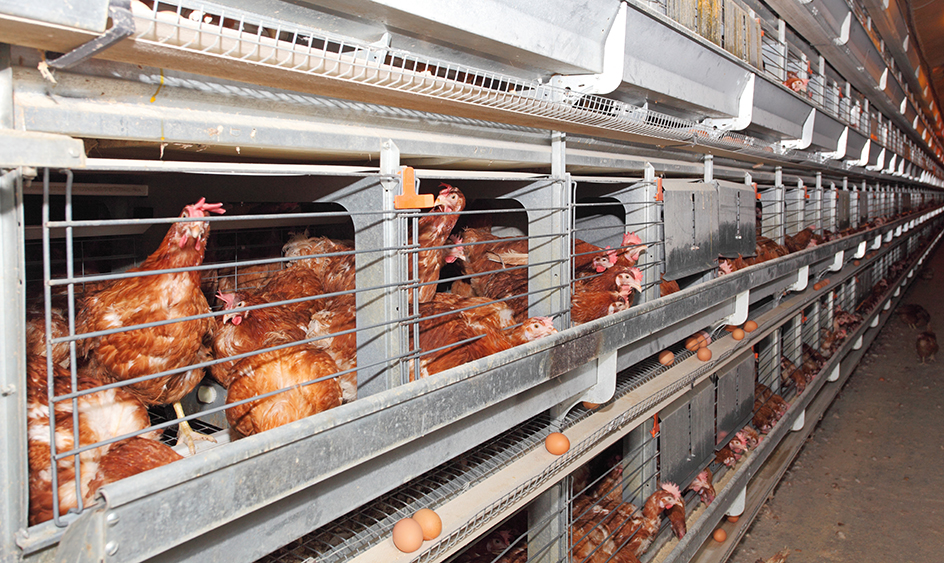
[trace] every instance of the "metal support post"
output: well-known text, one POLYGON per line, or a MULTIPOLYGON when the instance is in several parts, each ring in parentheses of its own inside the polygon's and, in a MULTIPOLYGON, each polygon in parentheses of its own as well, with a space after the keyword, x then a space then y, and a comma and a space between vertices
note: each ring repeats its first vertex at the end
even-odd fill
POLYGON ((0 420, 3 424, 5 437, 0 442, 0 534, 0 560, 7 562, 17 561, 16 535, 26 533, 28 501, 27 435, 26 431, 25 342, 24 243, 22 230, 23 218, 21 172, 17 170, 0 175, 0 271, 0 365, 0 420))
POLYGON ((657 462, 657 441, 652 437, 653 419, 649 419, 630 431, 625 439, 624 446, 624 471, 623 476, 624 498, 637 506, 642 506, 647 498, 656 488, 657 462))
POLYGON ((536 563, 550 563, 568 560, 570 520, 569 485, 570 479, 564 479, 551 487, 531 503, 528 508, 528 561, 536 563))

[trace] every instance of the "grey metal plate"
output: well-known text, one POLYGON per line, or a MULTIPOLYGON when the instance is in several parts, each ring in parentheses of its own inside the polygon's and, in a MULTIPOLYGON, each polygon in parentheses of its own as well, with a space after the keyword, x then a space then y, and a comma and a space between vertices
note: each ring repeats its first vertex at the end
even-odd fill
POLYGON ((759 76, 755 83, 754 104, 752 116, 752 127, 756 125, 780 134, 780 139, 797 139, 802 137, 804 123, 811 109, 809 105, 799 98, 775 84, 759 76))
POLYGON ((708 47, 693 41, 685 34, 658 22, 631 4, 628 11, 623 84, 612 94, 615 98, 633 102, 643 98, 655 101, 672 101, 685 107, 696 106, 709 115, 718 116, 738 116, 738 100, 750 74, 743 66, 714 54, 708 47))
POLYGON ((846 125, 820 111, 817 111, 814 118, 814 123, 812 139, 812 146, 821 148, 830 151, 836 151, 839 139, 845 129, 846 125))
POLYGON ((602 72, 603 46, 615 18, 620 2, 616 0, 571 2, 564 0, 536 3, 523 0, 486 0, 472 3, 455 0, 428 3, 408 0, 304 0, 304 4, 313 5, 327 12, 326 16, 341 14, 345 16, 333 25, 356 25, 343 20, 350 19, 361 25, 380 22, 386 28, 414 38, 439 38, 458 51, 481 53, 496 60, 571 74, 602 72))
POLYGON ((753 355, 748 351, 739 359, 737 365, 732 365, 726 372, 719 374, 717 384, 717 434, 716 443, 721 444, 726 443, 729 438, 746 423, 746 419, 751 416, 754 397, 754 383, 753 379, 754 359, 753 355))
POLYGON ((0 13, 34 20, 47 22, 99 33, 104 32, 106 25, 109 0, 73 0, 69 2, 47 1, 0 0, 0 13))
POLYGON ((694 182, 683 180, 663 180, 666 267, 665 279, 674 280, 717 267, 718 196, 714 185, 701 182, 694 182))
POLYGON ((839 39, 843 23, 850 10, 844 0, 813 0, 805 6, 820 22, 828 31, 831 35, 833 39, 839 39))
POLYGON ((686 483, 703 468, 714 452, 714 386, 709 378, 660 413, 660 458, 663 480, 678 483, 686 483))
POLYGON ((836 226, 837 230, 843 230, 849 228, 850 224, 850 192, 841 190, 837 191, 836 210, 836 226))
POLYGON ((860 158, 863 149, 868 139, 867 137, 850 127, 847 135, 846 152, 845 157, 856 159, 860 158))
POLYGON ((721 256, 735 258, 739 255, 748 256, 754 253, 756 244, 756 223, 755 204, 756 198, 752 187, 742 183, 738 183, 722 180, 713 180, 718 190, 718 208, 719 212, 718 227, 717 253, 721 256))
POLYGON ((876 87, 879 83, 882 75, 887 68, 881 55, 875 46, 864 27, 854 17, 850 27, 849 41, 845 46, 850 50, 850 54, 856 59, 859 67, 862 67, 876 87))

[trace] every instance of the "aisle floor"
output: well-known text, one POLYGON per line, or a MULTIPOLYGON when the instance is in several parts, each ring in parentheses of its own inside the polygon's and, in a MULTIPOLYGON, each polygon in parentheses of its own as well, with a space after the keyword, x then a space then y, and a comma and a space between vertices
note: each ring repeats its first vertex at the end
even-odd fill
MULTIPOLYGON (((753 563, 766 560, 782 549, 790 549, 787 563, 840 562, 873 563, 936 563, 944 561, 944 373, 944 350, 933 364, 919 365, 915 350, 915 339, 922 329, 911 329, 896 315, 891 318, 826 413, 729 561, 733 563, 753 563)), ((916 303, 926 307, 944 346, 944 245, 931 256, 930 264, 935 276, 930 280, 917 279, 901 303, 916 303)))

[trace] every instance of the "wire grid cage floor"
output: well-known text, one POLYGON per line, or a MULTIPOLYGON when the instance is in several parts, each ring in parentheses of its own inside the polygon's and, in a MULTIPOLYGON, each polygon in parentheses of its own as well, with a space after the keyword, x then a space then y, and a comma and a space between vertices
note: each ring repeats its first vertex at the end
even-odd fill
MULTIPOLYGON (((421 508, 435 508, 456 497, 534 449, 542 445, 548 432, 568 428, 591 415, 593 411, 578 405, 558 424, 554 424, 547 414, 542 414, 502 434, 477 448, 447 462, 429 472, 260 559, 258 563, 328 563, 345 561, 366 551, 389 536, 389 531, 398 520, 410 516, 421 508)), ((651 357, 619 374, 614 400, 636 389, 668 369, 651 357)), ((684 360, 694 354, 680 344, 671 347, 678 360, 684 360)), ((713 339, 728 335, 720 328, 712 333, 713 339)))

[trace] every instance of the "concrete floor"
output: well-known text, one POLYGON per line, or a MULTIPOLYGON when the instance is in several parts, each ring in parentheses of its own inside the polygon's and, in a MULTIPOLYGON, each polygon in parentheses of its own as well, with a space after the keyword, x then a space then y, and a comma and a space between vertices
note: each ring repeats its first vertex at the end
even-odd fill
MULTIPOLYGON (((887 324, 837 397, 732 556, 730 563, 751 563, 769 558, 784 548, 791 550, 787 563, 855 562, 860 563, 944 563, 944 366, 944 350, 935 364, 919 365, 915 351, 915 339, 920 330, 911 329, 895 315, 887 324)), ((916 303, 926 307, 944 346, 944 246, 929 258, 935 277, 931 280, 917 279, 901 303, 916 303)))

